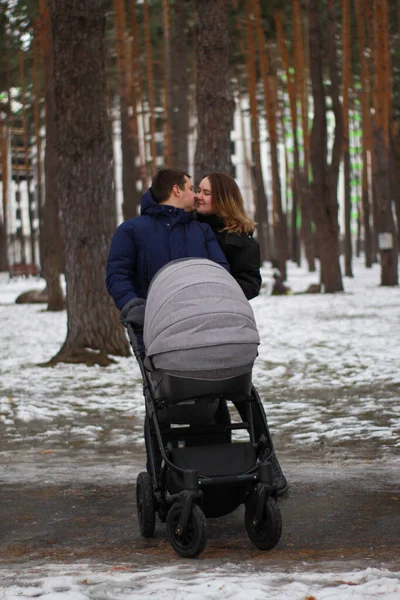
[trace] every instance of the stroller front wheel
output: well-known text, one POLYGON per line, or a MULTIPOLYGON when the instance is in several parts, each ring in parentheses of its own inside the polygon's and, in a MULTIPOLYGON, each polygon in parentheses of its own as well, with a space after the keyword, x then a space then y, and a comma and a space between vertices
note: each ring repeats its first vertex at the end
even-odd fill
POLYGON ((149 538, 153 537, 155 529, 155 505, 152 482, 151 476, 146 472, 140 472, 137 478, 136 489, 137 513, 140 530, 143 537, 149 538))
POLYGON ((188 558, 193 558, 199 555, 205 548, 207 541, 207 522, 203 511, 197 504, 193 504, 188 524, 186 530, 183 534, 178 534, 178 526, 183 509, 183 505, 179 502, 175 502, 171 507, 168 513, 166 523, 168 537, 172 547, 181 557, 188 558))
POLYGON ((253 493, 248 499, 245 506, 245 525, 249 538, 256 547, 261 550, 270 550, 276 546, 280 539, 282 531, 282 519, 280 510, 275 499, 271 497, 266 497, 262 518, 256 523, 255 519, 257 504, 257 494, 253 493))

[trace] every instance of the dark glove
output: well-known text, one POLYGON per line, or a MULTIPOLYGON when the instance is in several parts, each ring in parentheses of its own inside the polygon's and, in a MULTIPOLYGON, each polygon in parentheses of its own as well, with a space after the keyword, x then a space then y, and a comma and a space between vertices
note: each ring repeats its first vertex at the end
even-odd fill
POLYGON ((143 331, 145 312, 146 300, 141 298, 134 298, 125 305, 122 309, 120 315, 121 320, 124 325, 131 324, 135 331, 143 331))

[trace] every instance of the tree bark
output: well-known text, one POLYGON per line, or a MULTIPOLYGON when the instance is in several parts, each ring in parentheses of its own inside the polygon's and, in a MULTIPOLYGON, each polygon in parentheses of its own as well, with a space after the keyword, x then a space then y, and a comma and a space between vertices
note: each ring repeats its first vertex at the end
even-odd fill
POLYGON ((264 184, 261 161, 259 132, 258 125, 258 115, 256 90, 256 61, 254 39, 254 33, 252 25, 251 14, 252 9, 250 0, 246 0, 246 34, 244 38, 242 36, 242 29, 240 21, 238 19, 238 27, 241 43, 241 50, 246 60, 246 81, 250 107, 251 143, 252 167, 251 166, 252 186, 254 191, 255 207, 255 216, 257 223, 257 239, 260 246, 261 261, 271 260, 272 256, 277 261, 276 250, 271 248, 271 243, 269 227, 269 223, 268 202, 264 184))
POLYGON ((156 150, 156 134, 155 111, 155 103, 154 80, 152 50, 149 15, 148 0, 143 0, 143 14, 145 38, 146 58, 147 87, 148 91, 148 100, 150 116, 150 143, 151 153, 152 175, 154 176, 156 169, 156 161, 157 157, 156 150))
POLYGON ((8 271, 9 267, 8 256, 7 231, 7 216, 8 184, 8 129, 0 117, 0 141, 1 163, 2 189, 2 219, 0 219, 0 271, 8 271))
POLYGON ((162 0, 163 18, 164 54, 163 52, 163 82, 164 86, 163 95, 164 121, 163 125, 164 135, 164 167, 171 168, 171 122, 169 118, 171 111, 170 107, 171 101, 171 37, 170 14, 171 7, 168 0, 162 0))
POLYGON ((390 181, 390 148, 389 121, 391 97, 389 54, 387 44, 388 29, 386 0, 374 0, 375 45, 375 114, 373 135, 375 160, 375 174, 377 198, 377 221, 378 247, 380 252, 381 272, 381 285, 386 286, 398 285, 398 265, 397 234, 392 209, 392 197, 390 181), (382 233, 391 238, 391 243, 382 243, 382 233))
POLYGON ((170 100, 168 104, 168 117, 172 139, 170 159, 172 168, 188 172, 189 167, 188 142, 190 123, 190 103, 189 92, 190 86, 188 44, 189 32, 187 26, 189 10, 192 3, 187 1, 185 2, 175 2, 171 15, 171 33, 170 50, 171 54, 170 67, 171 71, 170 100))
POLYGON ((134 127, 136 126, 138 148, 138 152, 140 157, 140 178, 142 182, 142 191, 147 189, 149 182, 148 166, 147 161, 146 124, 143 102, 143 92, 144 88, 141 65, 140 48, 136 9, 136 0, 131 0, 130 4, 131 8, 131 27, 133 39, 132 42, 132 98, 134 127), (143 144, 139 144, 139 121, 142 128, 143 144))
POLYGON ((41 270, 46 282, 46 286, 48 293, 48 302, 47 311, 59 311, 65 308, 63 293, 60 280, 62 269, 62 258, 63 248, 61 236, 61 228, 59 212, 59 191, 57 178, 58 170, 58 160, 56 152, 56 135, 55 112, 52 48, 49 14, 46 0, 40 0, 41 23, 40 42, 45 85, 45 117, 46 139, 44 162, 45 186, 45 193, 44 206, 39 208, 41 270))
POLYGON ((311 204, 310 200, 309 177, 310 153, 309 146, 308 115, 308 97, 309 93, 308 84, 308 78, 306 66, 305 50, 304 49, 307 41, 303 42, 303 36, 306 37, 305 29, 302 25, 302 14, 300 0, 293 0, 293 56, 296 97, 300 103, 301 111, 301 118, 303 145, 303 165, 299 175, 299 182, 301 193, 301 236, 303 241, 308 268, 309 272, 315 272, 315 242, 312 227, 311 204))
POLYGON ((288 257, 288 243, 286 215, 283 210, 279 165, 277 123, 278 108, 277 95, 277 78, 275 70, 271 68, 271 61, 268 55, 268 50, 265 45, 265 39, 262 24, 259 0, 253 0, 253 4, 258 52, 263 84, 264 96, 264 103, 267 120, 267 124, 269 136, 270 154, 272 176, 273 196, 273 221, 275 246, 277 250, 279 269, 283 280, 287 279, 286 265, 286 261, 288 257))
POLYGON ((36 247, 34 225, 35 203, 34 197, 31 190, 31 183, 32 177, 31 166, 29 158, 29 146, 28 123, 28 119, 26 107, 25 84, 24 54, 22 48, 19 49, 19 59, 20 81, 21 89, 22 121, 24 152, 24 168, 26 188, 28 203, 29 240, 30 244, 30 263, 37 265, 36 247))
POLYGON ((195 155, 195 179, 197 183, 208 173, 215 171, 221 171, 231 174, 232 170, 230 136, 233 125, 234 106, 233 91, 230 84, 228 14, 228 5, 227 0, 197 0, 198 24, 197 55, 197 76, 196 99, 198 126, 198 134, 195 155))
POLYGON ((369 90, 369 80, 368 67, 365 55, 365 35, 364 22, 362 10, 361 0, 354 0, 360 61, 361 71, 361 94, 362 116, 362 159, 363 163, 362 176, 362 198, 364 238, 365 267, 372 268, 372 249, 371 214, 370 190, 368 179, 368 158, 371 154, 371 136, 370 132, 371 128, 369 90))
POLYGON ((104 279, 109 243, 116 224, 116 208, 113 200, 112 143, 107 120, 104 59, 105 3, 94 0, 49 0, 53 44, 56 118, 57 128, 57 153, 59 161, 58 175, 65 246, 65 272, 67 287, 68 332, 63 346, 51 362, 81 362, 105 365, 110 362, 109 354, 128 356, 129 349, 117 312, 107 292, 104 279))
POLYGON ((344 194, 345 216, 345 242, 344 246, 345 252, 345 275, 349 277, 353 277, 352 268, 352 245, 351 222, 351 166, 350 155, 349 132, 349 100, 351 56, 350 35, 350 0, 341 0, 342 18, 342 37, 343 59, 342 91, 343 103, 343 131, 344 129, 343 142, 344 174, 344 194))
MULTIPOLYGON (((342 281, 339 262, 339 250, 336 191, 338 166, 338 145, 343 143, 336 129, 333 153, 332 164, 328 166, 327 153, 327 135, 326 102, 323 80, 323 49, 318 0, 309 0, 308 9, 309 31, 310 69, 314 107, 314 116, 311 137, 311 162, 313 173, 313 182, 312 191, 314 218, 316 226, 317 244, 321 266, 321 280, 325 293, 331 293, 343 291, 342 281)), ((332 94, 332 102, 336 101, 334 92, 332 94)), ((332 86, 335 86, 333 74, 332 86)), ((330 30, 328 36, 333 34, 330 30)), ((335 43, 331 38, 330 43, 335 43)))
POLYGON ((40 20, 38 17, 35 22, 33 48, 33 106, 34 128, 35 134, 36 156, 36 202, 37 216, 39 224, 38 232, 39 236, 39 255, 40 253, 40 221, 43 198, 42 193, 42 173, 41 150, 40 119, 40 97, 38 77, 39 65, 39 26, 40 20))
MULTIPOLYGON (((373 0, 363 0, 363 4, 369 50, 368 54, 369 86, 371 98, 371 103, 375 114, 376 108, 376 96, 374 86, 374 82, 377 64, 375 34, 376 24, 374 19, 373 4, 373 0)), ((375 156, 373 140, 373 132, 375 117, 369 113, 369 125, 367 130, 369 137, 369 144, 372 180, 370 189, 371 197, 373 224, 372 247, 372 257, 374 263, 378 261, 378 211, 377 190, 375 174, 376 170, 375 163, 375 156)))
POLYGON ((127 76, 128 68, 127 51, 125 5, 123 0, 114 0, 115 16, 116 42, 118 84, 120 111, 121 141, 122 167, 122 180, 123 194, 122 213, 125 220, 137 216, 140 202, 140 194, 137 189, 137 185, 138 175, 135 160, 135 146, 137 144, 133 134, 133 128, 130 123, 129 110, 127 76))

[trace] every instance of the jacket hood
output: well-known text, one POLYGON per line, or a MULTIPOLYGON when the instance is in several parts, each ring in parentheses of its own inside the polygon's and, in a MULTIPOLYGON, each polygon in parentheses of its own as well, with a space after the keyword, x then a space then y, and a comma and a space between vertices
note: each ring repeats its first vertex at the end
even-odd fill
POLYGON ((153 217, 166 217, 175 219, 176 221, 187 222, 193 220, 193 213, 187 212, 180 208, 165 204, 161 204, 155 201, 150 187, 141 198, 141 215, 149 215, 153 217))
POLYGON ((143 195, 141 198, 141 214, 144 214, 150 210, 160 206, 155 200, 152 194, 151 189, 150 187, 143 195))

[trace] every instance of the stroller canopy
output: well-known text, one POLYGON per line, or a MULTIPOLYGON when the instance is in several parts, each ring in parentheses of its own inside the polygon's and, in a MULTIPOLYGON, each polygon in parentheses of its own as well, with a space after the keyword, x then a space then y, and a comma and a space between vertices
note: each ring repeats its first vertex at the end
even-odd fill
POLYGON ((144 328, 144 341, 147 355, 152 361, 154 368, 185 377, 220 379, 237 376, 251 370, 257 355, 259 337, 252 309, 241 288, 232 276, 222 267, 216 263, 206 259, 189 258, 170 262, 158 272, 151 283, 147 299, 144 328))

